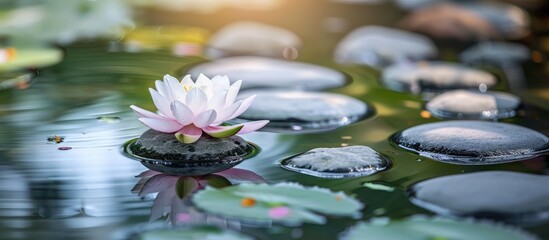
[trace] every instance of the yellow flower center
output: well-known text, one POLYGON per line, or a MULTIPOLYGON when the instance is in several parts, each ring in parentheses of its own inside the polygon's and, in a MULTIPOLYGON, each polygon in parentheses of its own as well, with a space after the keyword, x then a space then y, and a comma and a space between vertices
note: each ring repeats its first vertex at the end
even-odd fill
POLYGON ((183 86, 183 87, 186 92, 190 91, 193 87, 194 86, 186 84, 184 85, 183 86))

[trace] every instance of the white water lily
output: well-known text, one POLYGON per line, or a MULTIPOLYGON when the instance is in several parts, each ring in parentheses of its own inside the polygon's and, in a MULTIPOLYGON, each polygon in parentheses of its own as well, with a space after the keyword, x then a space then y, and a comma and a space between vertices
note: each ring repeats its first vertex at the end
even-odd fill
POLYGON ((201 74, 194 83, 189 74, 180 81, 169 75, 165 75, 163 81, 159 80, 155 81, 156 89, 149 88, 154 103, 158 110, 156 114, 133 105, 131 107, 139 117, 139 121, 150 128, 160 132, 169 133, 175 133, 176 138, 182 143, 192 143, 197 141, 203 133, 216 138, 223 138, 238 134, 243 134, 255 131, 266 125, 269 121, 265 120, 255 121, 229 126, 221 126, 223 122, 233 119, 243 113, 254 101, 255 95, 235 102, 241 84, 240 80, 231 85, 228 76, 216 76, 211 79, 201 74))

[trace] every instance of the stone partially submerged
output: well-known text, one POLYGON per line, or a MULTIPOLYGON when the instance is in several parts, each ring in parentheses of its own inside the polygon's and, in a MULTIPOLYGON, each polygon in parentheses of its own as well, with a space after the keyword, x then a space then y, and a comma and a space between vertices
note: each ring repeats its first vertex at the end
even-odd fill
POLYGON ((365 26, 354 30, 346 36, 337 46, 334 53, 335 61, 342 64, 362 64, 380 68, 399 61, 414 60, 424 60, 436 56, 437 52, 437 48, 431 40, 426 37, 419 34, 378 26, 365 26))
POLYGON ((254 88, 275 88, 298 89, 319 90, 339 87, 345 85, 347 81, 347 77, 341 72, 325 67, 307 63, 260 57, 252 57, 240 56, 220 59, 204 63, 190 69, 188 73, 196 77, 201 73, 209 77, 220 75, 225 75, 230 76, 231 81, 243 80, 241 89, 254 88))
POLYGON ((511 223, 531 223, 549 220, 549 187, 549 176, 529 174, 505 171, 485 171, 480 172, 454 175, 439 177, 423 181, 416 184, 411 188, 412 195, 411 200, 414 204, 443 215, 458 216, 470 216, 478 218, 488 218, 511 223))
POLYGON ((281 162, 281 166, 285 169, 305 174, 323 178, 345 178, 365 176, 370 175, 388 168, 389 162, 376 151, 366 146, 348 146, 350 147, 328 148, 316 148, 299 155, 286 159, 281 162))
POLYGON ((369 111, 367 104, 359 100, 344 95, 333 93, 309 92, 286 90, 252 90, 241 93, 242 98, 252 95, 256 95, 255 102, 239 117, 246 120, 265 119, 272 121, 266 127, 281 130, 325 130, 339 127, 350 124, 364 117, 369 111))
POLYGON ((499 119, 512 117, 516 115, 516 110, 519 106, 521 102, 519 98, 511 94, 502 92, 480 92, 460 90, 456 90, 446 92, 434 98, 427 103, 426 108, 432 115, 440 118, 461 119, 499 119))
POLYGON ((401 147, 441 162, 464 165, 480 165, 497 164, 528 159, 541 155, 549 151, 549 138, 541 133, 521 126, 504 123, 500 123, 480 121, 445 121, 419 125, 405 130, 397 134, 393 137, 393 141, 401 147))
POLYGON ((244 55, 274 57, 283 58, 283 53, 286 48, 299 48, 302 44, 301 39, 294 33, 286 29, 266 24, 255 22, 235 22, 224 27, 213 35, 207 44, 206 54, 212 58, 219 58, 223 57, 244 55))
POLYGON ((392 65, 384 69, 382 77, 382 81, 384 85, 393 90, 407 92, 411 92, 417 94, 426 92, 429 93, 437 93, 454 89, 477 89, 482 85, 488 88, 494 86, 497 82, 496 78, 491 74, 483 71, 452 63, 442 62, 419 62, 417 63, 400 63, 392 65))
POLYGON ((247 142, 239 136, 233 136, 226 138, 214 138, 204 135, 196 142, 191 144, 184 144, 178 141, 173 134, 167 133, 163 133, 152 130, 148 130, 139 137, 135 142, 128 145, 126 149, 130 155, 139 159, 143 165, 152 170, 168 174, 191 176, 198 176, 226 170, 238 164, 255 151, 255 147, 247 142))
POLYGON ((526 61, 530 58, 530 50, 526 46, 514 43, 500 42, 481 42, 467 49, 461 53, 460 57, 463 62, 471 64, 496 65, 498 68, 502 65, 510 64, 519 63, 526 61))

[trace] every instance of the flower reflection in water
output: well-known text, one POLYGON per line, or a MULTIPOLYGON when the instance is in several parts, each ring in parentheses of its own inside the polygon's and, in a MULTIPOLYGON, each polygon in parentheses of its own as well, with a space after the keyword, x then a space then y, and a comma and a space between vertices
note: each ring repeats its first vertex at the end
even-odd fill
POLYGON ((213 174, 201 176, 182 176, 170 175, 150 170, 144 171, 135 177, 141 178, 131 191, 141 197, 145 197, 150 194, 156 194, 151 211, 150 221, 154 221, 166 215, 169 215, 168 221, 175 225, 190 223, 197 223, 201 221, 201 214, 188 205, 187 199, 195 192, 204 188, 208 185, 214 187, 222 187, 232 185, 230 180, 237 181, 266 182, 262 177, 251 171, 237 168, 234 168, 213 174))

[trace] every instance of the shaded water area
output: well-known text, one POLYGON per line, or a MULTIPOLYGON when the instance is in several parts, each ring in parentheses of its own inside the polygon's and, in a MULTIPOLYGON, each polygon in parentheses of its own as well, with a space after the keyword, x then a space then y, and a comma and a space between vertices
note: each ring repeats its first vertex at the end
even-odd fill
MULTIPOLYGON (((155 108, 146 89, 154 86, 154 81, 168 73, 179 78, 191 67, 209 60, 202 57, 176 57, 168 50, 130 53, 112 50, 120 43, 115 41, 96 40, 79 42, 63 47, 64 59, 59 64, 35 71, 35 76, 27 89, 0 90, 0 238, 15 239, 109 239, 121 232, 148 222, 153 200, 140 198, 129 192, 138 180, 134 177, 146 169, 141 163, 124 155, 122 148, 124 143, 137 137, 147 130, 136 118, 128 105, 135 104, 151 110, 155 108), (59 143, 47 139, 56 136, 65 138, 59 143)), ((343 66, 332 62, 332 50, 345 33, 328 33, 320 22, 327 17, 348 16, 349 29, 366 24, 393 24, 402 13, 385 5, 363 8, 351 5, 323 4, 315 11, 307 11, 311 1, 303 1, 309 3, 284 6, 266 19, 257 14, 222 11, 219 18, 203 24, 199 21, 208 17, 197 14, 177 14, 151 11, 143 18, 151 24, 176 23, 194 24, 215 30, 225 21, 236 20, 239 13, 252 20, 257 19, 287 27, 300 35, 305 43, 298 60, 339 70, 350 76, 351 80, 346 86, 325 91, 347 95, 362 100, 375 109, 374 115, 338 129, 316 133, 256 132, 242 136, 262 149, 257 155, 236 166, 253 171, 271 183, 292 181, 309 186, 319 186, 353 195, 365 205, 360 220, 378 216, 400 218, 416 214, 434 215, 430 211, 417 207, 409 201, 407 189, 411 185, 425 179, 454 174, 491 170, 503 170, 548 175, 549 171, 548 156, 544 155, 528 160, 495 165, 476 166, 454 165, 431 160, 400 148, 389 140, 395 133, 420 124, 439 121, 424 110, 425 100, 420 96, 390 90, 381 85, 379 70, 365 66, 343 66), (278 165, 281 160, 320 147, 339 147, 365 144, 390 159, 392 165, 388 169, 372 175, 348 179, 325 179, 285 170, 278 165), (396 188, 394 191, 382 191, 365 187, 363 183, 377 183, 396 188), (297 22, 296 16, 303 12, 308 16, 297 22), (390 12, 385 17, 379 10, 390 12)), ((498 121, 527 127, 549 135, 549 120, 547 73, 548 64, 529 62, 524 64, 530 90, 513 93, 522 98, 523 104, 514 117, 498 121)), ((326 225, 305 224, 299 227, 286 227, 276 224, 268 228, 243 226, 241 231, 261 239, 336 239, 340 233, 356 223, 358 219, 329 217, 326 225)), ((457 61, 459 52, 465 47, 441 42, 441 59, 457 61)), ((505 73, 497 68, 484 68, 498 77, 498 84, 492 90, 510 92, 505 73)), ((544 239, 549 237, 549 223, 526 225, 524 229, 544 239)), ((547 44, 549 37, 542 32, 531 44, 537 47, 541 38, 547 44)), ((548 57, 549 49, 535 49, 548 57)))

